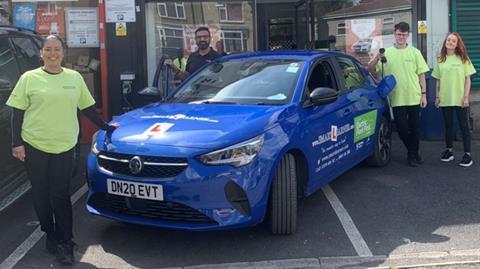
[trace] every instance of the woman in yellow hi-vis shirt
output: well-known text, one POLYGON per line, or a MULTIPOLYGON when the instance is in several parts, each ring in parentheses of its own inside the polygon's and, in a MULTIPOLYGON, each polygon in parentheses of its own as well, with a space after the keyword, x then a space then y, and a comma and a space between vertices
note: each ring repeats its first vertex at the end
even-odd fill
POLYGON ((57 259, 61 264, 68 265, 74 263, 72 223, 72 207, 70 199, 70 181, 72 173, 73 155, 73 149, 77 143, 79 128, 77 113, 78 108, 88 118, 100 128, 111 132, 119 125, 108 125, 96 114, 95 103, 81 75, 76 71, 60 66, 64 56, 64 43, 58 36, 50 35, 44 41, 40 54, 44 63, 43 67, 25 72, 19 79, 6 104, 12 108, 12 155, 24 163, 29 180, 32 186, 32 194, 35 211, 40 222, 41 230, 47 234, 46 247, 47 251, 56 255, 57 259))
POLYGON ((471 136, 469 128, 469 99, 471 82, 470 76, 476 72, 469 58, 461 36, 455 32, 448 35, 444 41, 441 51, 433 70, 432 76, 437 79, 436 90, 436 99, 435 103, 436 107, 440 107, 443 113, 445 126, 445 131, 446 149, 442 154, 440 161, 449 162, 455 159, 452 151, 454 134, 453 121, 453 115, 456 114, 462 134, 464 150, 464 154, 459 165, 465 167, 470 167, 473 163, 471 155, 471 136))

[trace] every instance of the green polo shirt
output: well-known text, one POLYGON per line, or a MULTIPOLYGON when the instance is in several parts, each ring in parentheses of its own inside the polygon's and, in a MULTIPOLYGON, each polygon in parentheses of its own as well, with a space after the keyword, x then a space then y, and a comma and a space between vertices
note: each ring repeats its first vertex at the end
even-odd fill
MULTIPOLYGON (((384 64, 384 75, 393 75, 397 81, 396 86, 390 95, 390 99, 392 107, 401 106, 417 105, 420 104, 421 94, 421 87, 419 81, 419 75, 420 75, 430 70, 420 51, 414 47, 408 46, 406 48, 400 49, 393 47, 387 48, 385 51, 385 56, 388 62, 384 64)), ((376 72, 381 73, 381 62, 379 61, 376 66, 376 72)))
POLYGON ((440 106, 462 106, 465 89, 465 78, 476 73, 476 71, 470 60, 463 63, 461 58, 456 55, 447 55, 445 62, 441 62, 437 61, 432 72, 432 76, 440 81, 440 90, 439 94, 440 102, 440 106))
POLYGON ((56 74, 50 74, 39 68, 27 72, 22 75, 6 103, 8 106, 25 111, 21 135, 23 140, 31 145, 35 148, 44 152, 57 154, 67 151, 74 147, 77 142, 79 130, 77 115, 77 108, 81 110, 90 106, 95 103, 81 75, 76 71, 64 68, 62 73, 56 74))

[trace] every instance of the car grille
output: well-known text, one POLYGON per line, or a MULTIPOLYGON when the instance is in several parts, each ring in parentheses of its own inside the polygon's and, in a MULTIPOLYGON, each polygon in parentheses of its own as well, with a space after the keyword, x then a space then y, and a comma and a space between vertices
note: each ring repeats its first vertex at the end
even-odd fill
POLYGON ((89 200, 88 204, 98 210, 144 218, 154 220, 158 220, 185 223, 210 224, 219 224, 202 213, 188 206, 178 203, 143 199, 114 195, 106 193, 95 193, 89 200))
POLYGON ((98 165, 108 171, 119 174, 142 178, 142 177, 159 178, 165 178, 174 177, 178 175, 186 169, 188 165, 186 158, 166 157, 146 156, 126 154, 111 152, 100 152, 98 155, 98 165), (143 162, 143 168, 140 173, 136 174, 132 173, 129 167, 129 162, 135 155, 141 158, 143 162))

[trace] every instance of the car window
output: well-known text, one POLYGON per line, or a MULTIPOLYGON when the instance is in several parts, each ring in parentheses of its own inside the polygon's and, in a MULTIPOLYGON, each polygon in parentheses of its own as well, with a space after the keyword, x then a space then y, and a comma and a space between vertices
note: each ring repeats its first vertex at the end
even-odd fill
POLYGON ((174 94, 167 102, 187 103, 216 102, 224 101, 239 104, 269 104, 276 105, 285 104, 291 99, 303 62, 281 59, 256 59, 246 58, 214 63, 195 75, 174 94))
POLYGON ((2 87, 0 87, 0 91, 10 91, 17 81, 20 75, 14 55, 12 47, 11 47, 9 39, 5 37, 0 37, 0 80, 2 87), (6 87, 9 83, 11 87, 6 87))
POLYGON ((34 69, 39 67, 40 65, 39 49, 35 45, 32 39, 28 38, 20 37, 13 37, 11 39, 13 43, 17 53, 17 60, 21 69, 22 73, 26 71, 34 69))
POLYGON ((351 59, 344 57, 336 57, 337 60, 342 71, 344 80, 345 82, 345 90, 349 91, 350 90, 361 87, 365 84, 365 79, 358 67, 351 59))
POLYGON ((308 84, 307 85, 309 94, 316 88, 322 87, 326 87, 334 89, 338 89, 337 85, 336 85, 334 73, 332 68, 330 64, 326 61, 322 61, 315 66, 309 78, 308 84))

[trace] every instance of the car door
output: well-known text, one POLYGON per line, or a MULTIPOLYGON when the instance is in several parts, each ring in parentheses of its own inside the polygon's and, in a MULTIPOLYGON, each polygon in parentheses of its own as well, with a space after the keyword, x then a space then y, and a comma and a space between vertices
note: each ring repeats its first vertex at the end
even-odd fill
POLYGON ((382 102, 378 96, 376 88, 369 84, 367 78, 365 77, 356 61, 346 56, 335 56, 335 63, 338 69, 338 73, 343 74, 340 76, 341 90, 346 99, 352 101, 352 122, 353 126, 351 151, 351 163, 353 165, 370 156, 373 151, 376 126, 379 121, 380 113, 378 109, 382 106, 382 102))
POLYGON ((15 58, 15 52, 10 39, 8 36, 0 36, 0 131, 0 154, 2 161, 0 168, 0 198, 5 195, 9 190, 15 175, 17 173, 23 168, 21 162, 13 158, 11 154, 11 130, 10 125, 11 109, 7 106, 5 104, 12 90, 20 75, 17 62, 15 58))
POLYGON ((351 149, 350 147, 352 138, 351 134, 353 127, 352 122, 354 102, 341 92, 341 85, 334 63, 335 59, 330 57, 319 59, 312 67, 304 91, 304 103, 301 127, 303 131, 303 147, 307 155, 307 160, 309 167, 310 180, 307 187, 309 193, 314 191, 342 173, 350 166, 349 161, 351 149), (338 94, 338 98, 333 102, 321 105, 312 105, 309 101, 309 95, 317 87, 327 87, 337 90, 338 94))

